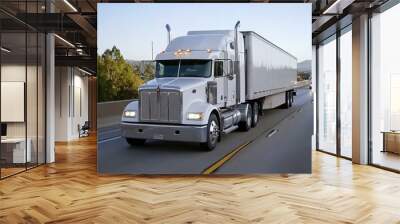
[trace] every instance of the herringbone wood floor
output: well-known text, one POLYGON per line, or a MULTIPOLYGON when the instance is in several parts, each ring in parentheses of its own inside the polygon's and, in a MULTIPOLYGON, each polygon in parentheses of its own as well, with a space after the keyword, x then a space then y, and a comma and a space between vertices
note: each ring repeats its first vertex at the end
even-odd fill
POLYGON ((313 175, 295 175, 227 176, 221 177, 211 176, 117 176, 97 175, 96 170, 96 139, 92 137, 78 142, 57 145, 57 163, 40 167, 7 179, 0 181, 0 223, 40 223, 44 222, 55 223, 375 223, 400 223, 400 175, 368 166, 351 165, 351 162, 318 152, 313 152, 313 175))

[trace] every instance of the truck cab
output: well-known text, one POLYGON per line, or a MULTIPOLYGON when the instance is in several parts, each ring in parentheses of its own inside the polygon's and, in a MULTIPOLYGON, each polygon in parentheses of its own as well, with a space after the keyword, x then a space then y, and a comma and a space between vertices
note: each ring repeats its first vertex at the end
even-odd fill
POLYGON ((246 131, 257 125, 259 115, 263 109, 270 109, 283 105, 290 107, 293 101, 294 90, 301 86, 297 81, 297 60, 294 56, 252 31, 238 32, 239 21, 233 30, 190 31, 184 36, 178 37, 171 41, 165 50, 156 56, 156 70, 154 79, 146 83, 139 88, 139 101, 134 101, 127 105, 123 113, 121 124, 122 135, 130 145, 142 144, 147 140, 152 139, 173 141, 198 142, 207 150, 213 150, 223 134, 227 134, 238 129, 246 131))
MULTIPOLYGON (((238 63, 244 63, 243 37, 235 43, 235 31, 229 30, 219 31, 189 31, 186 36, 179 37, 171 41, 165 50, 156 56, 155 78, 142 85, 139 89, 139 100, 131 102, 125 109, 122 118, 122 134, 130 144, 141 144, 147 139, 153 139, 174 141, 199 142, 208 150, 213 149, 223 129, 222 112, 239 104, 244 101, 244 88, 237 89, 238 82, 244 81, 244 77, 239 76, 240 72, 244 75, 244 66, 238 63), (240 56, 235 58, 235 50, 237 46, 237 51, 240 56)), ((239 119, 239 113, 232 113, 235 121, 239 119)))

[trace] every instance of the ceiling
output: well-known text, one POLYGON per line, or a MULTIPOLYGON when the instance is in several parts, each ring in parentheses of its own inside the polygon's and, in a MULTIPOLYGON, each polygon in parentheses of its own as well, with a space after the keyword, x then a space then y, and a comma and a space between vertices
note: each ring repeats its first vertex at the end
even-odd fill
MULTIPOLYGON (((312 29, 313 43, 315 44, 335 33, 338 28, 351 24, 352 17, 364 12, 378 7, 389 0, 249 0, 200 0, 196 1, 166 0, 157 0, 153 1, 149 0, 46 0, 37 0, 33 1, 17 0, 1 0, 0 5, 0 19, 1 27, 3 32, 17 33, 25 30, 25 29, 42 32, 53 32, 57 34, 55 41, 56 65, 60 65, 79 66, 93 73, 96 73, 97 37, 97 18, 96 3, 141 2, 253 2, 284 3, 312 3, 312 29)), ((6 38, 10 38, 19 41, 18 37, 12 38, 9 33, 6 38)))
MULTIPOLYGON (((14 50, 8 55, 10 59, 14 55, 16 59, 19 54, 25 54, 24 50, 24 32, 51 32, 56 34, 55 39, 55 45, 56 65, 69 66, 78 66, 94 74, 96 73, 97 21, 97 13, 96 8, 97 0, 47 0, 47 5, 45 0, 24 1, 18 0, 1 0, 0 5, 0 21, 3 38, 7 38, 7 48, 14 50)), ((28 45, 27 50, 29 59, 29 53, 34 46, 28 45)))
POLYGON ((313 44, 319 43, 330 36, 334 34, 339 30, 351 24, 352 22, 352 18, 358 16, 363 13, 372 12, 379 7, 390 0, 310 0, 313 4, 312 29, 313 44))

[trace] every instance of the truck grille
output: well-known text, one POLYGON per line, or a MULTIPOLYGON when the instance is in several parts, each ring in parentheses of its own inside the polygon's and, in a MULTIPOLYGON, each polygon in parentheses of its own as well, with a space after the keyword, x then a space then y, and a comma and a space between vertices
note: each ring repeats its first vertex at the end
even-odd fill
POLYGON ((152 122, 175 123, 180 123, 182 118, 182 96, 179 91, 171 90, 162 90, 158 91, 154 90, 140 90, 140 120, 146 122, 152 122))

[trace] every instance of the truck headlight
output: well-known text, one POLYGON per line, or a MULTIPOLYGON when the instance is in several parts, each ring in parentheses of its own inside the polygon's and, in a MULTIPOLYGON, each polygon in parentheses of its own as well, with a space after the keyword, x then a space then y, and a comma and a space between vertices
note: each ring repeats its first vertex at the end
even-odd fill
POLYGON ((126 110, 128 111, 124 111, 124 117, 133 118, 137 117, 136 116, 136 111, 132 111, 126 110))
POLYGON ((203 116, 203 113, 199 112, 189 112, 187 115, 187 119, 190 120, 202 120, 203 116))

